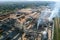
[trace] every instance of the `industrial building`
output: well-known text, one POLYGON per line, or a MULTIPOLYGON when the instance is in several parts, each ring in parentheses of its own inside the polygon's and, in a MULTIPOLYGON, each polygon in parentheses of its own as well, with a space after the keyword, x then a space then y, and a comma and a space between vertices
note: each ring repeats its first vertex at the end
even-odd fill
POLYGON ((47 7, 44 7, 43 9, 39 8, 36 11, 35 9, 22 9, 16 12, 16 13, 11 13, 11 14, 9 14, 8 18, 5 19, 2 19, 2 21, 0 22, 0 32, 2 32, 3 33, 0 39, 0 40, 52 40, 52 29, 54 29, 52 28, 53 27, 53 21, 49 21, 48 17, 49 18, 50 15, 51 13, 51 10, 48 8, 47 7), (41 23, 39 23, 39 25, 38 25, 38 22, 41 22, 41 23), (48 10, 45 12, 45 9, 48 10), (45 14, 47 14, 46 16, 45 14), (41 21, 39 21, 40 19, 41 21), (39 12, 38 11, 39 10, 39 12), (39 19, 39 18, 41 18, 39 19), (41 12, 42 11, 42 12, 41 12), (43 16, 42 16, 43 15, 43 16), (38 25, 38 26, 37 26, 38 25), (12 36, 11 36, 12 35, 12 36))

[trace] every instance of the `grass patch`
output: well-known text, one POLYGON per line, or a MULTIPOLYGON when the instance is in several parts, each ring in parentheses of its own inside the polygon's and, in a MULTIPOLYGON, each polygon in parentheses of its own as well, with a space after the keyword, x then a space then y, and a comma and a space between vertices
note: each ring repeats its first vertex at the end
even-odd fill
POLYGON ((60 28, 59 23, 60 20, 58 18, 54 20, 54 35, 53 40, 60 40, 60 29, 59 26, 60 28))

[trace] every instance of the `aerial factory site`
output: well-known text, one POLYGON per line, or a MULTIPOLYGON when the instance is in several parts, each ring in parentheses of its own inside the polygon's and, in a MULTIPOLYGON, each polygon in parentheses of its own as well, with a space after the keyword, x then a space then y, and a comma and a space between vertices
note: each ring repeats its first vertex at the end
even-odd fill
POLYGON ((14 1, 12 2, 0 2, 0 40, 60 40, 60 11, 59 13, 60 9, 59 3, 60 4, 59 2, 55 2, 51 1, 53 2, 45 1, 40 2, 42 1, 33 1, 19 2, 20 1, 16 2, 14 1))

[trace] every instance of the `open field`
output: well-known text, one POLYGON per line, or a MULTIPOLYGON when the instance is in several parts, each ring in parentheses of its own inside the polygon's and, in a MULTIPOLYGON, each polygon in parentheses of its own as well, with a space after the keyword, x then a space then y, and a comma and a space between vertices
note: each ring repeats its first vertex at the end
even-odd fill
POLYGON ((54 40, 60 40, 60 18, 55 18, 54 21, 54 40))

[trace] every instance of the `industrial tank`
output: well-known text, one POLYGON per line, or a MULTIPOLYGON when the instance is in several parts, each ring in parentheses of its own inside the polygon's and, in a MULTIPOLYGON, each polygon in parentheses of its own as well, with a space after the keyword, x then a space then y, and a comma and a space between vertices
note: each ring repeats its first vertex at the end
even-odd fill
POLYGON ((48 40, 48 32, 47 31, 43 31, 42 34, 42 40, 48 40))

